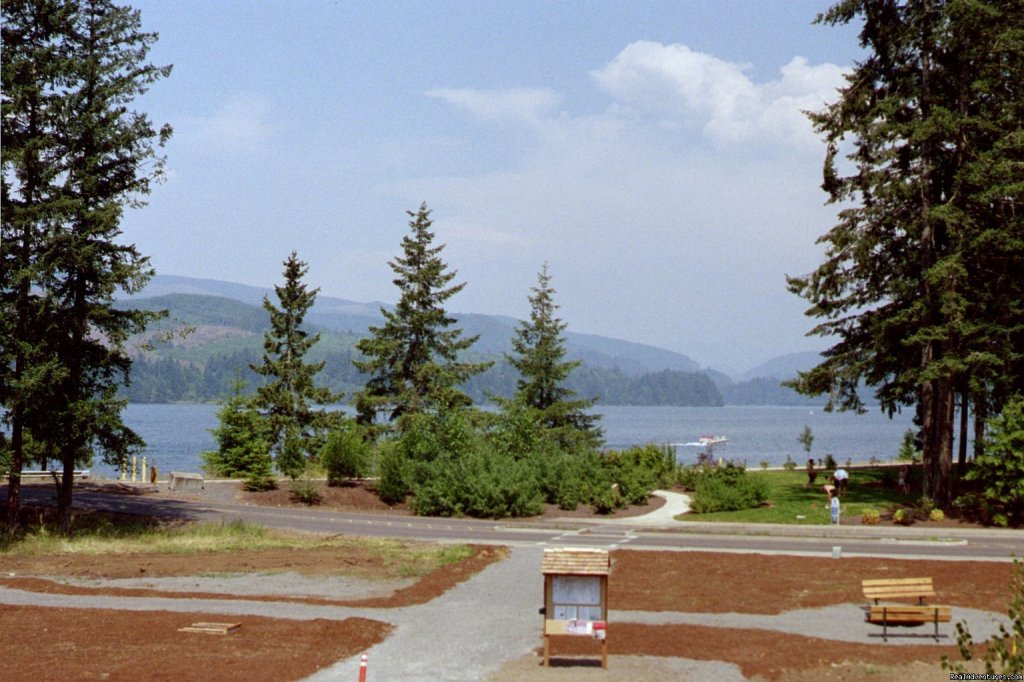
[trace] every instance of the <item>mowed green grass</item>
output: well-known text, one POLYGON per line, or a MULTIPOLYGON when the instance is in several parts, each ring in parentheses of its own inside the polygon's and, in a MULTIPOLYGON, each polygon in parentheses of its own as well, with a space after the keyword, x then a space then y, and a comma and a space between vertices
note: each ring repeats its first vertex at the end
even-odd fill
MULTIPOLYGON (((748 469, 750 475, 764 478, 769 483, 768 506, 731 512, 719 512, 704 514, 687 513, 676 518, 685 521, 699 521, 825 525, 831 523, 827 496, 820 487, 828 481, 828 474, 820 471, 814 487, 807 485, 807 474, 805 470, 783 471, 768 471, 748 469)), ((850 479, 847 492, 841 500, 841 523, 859 523, 863 511, 868 508, 882 511, 902 505, 909 506, 919 501, 920 492, 903 495, 897 489, 898 467, 877 467, 864 469, 848 468, 850 479)))

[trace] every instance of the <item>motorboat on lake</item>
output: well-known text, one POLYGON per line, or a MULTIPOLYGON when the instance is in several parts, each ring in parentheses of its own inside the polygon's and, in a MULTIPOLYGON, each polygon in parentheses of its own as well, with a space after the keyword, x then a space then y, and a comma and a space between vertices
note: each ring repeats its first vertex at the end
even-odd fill
POLYGON ((720 435, 702 435, 696 441, 676 444, 686 447, 709 447, 728 443, 728 438, 720 435))

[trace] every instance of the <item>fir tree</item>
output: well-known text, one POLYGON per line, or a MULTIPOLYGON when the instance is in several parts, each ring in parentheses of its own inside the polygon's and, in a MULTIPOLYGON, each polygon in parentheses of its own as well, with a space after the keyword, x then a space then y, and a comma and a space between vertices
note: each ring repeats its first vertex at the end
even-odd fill
MULTIPOLYGON (((254 481, 272 481, 271 475, 272 465, 270 450, 271 446, 267 433, 267 425, 249 397, 244 394, 245 382, 237 378, 232 384, 232 392, 218 412, 219 426, 211 431, 218 444, 217 450, 202 453, 204 468, 208 474, 219 477, 242 478, 254 481)), ((256 484, 256 488, 263 489, 269 486, 256 484)))
POLYGON ((818 19, 835 25, 863 18, 861 43, 868 53, 849 76, 837 102, 810 117, 828 143, 823 182, 833 204, 842 205, 838 224, 818 241, 827 245, 825 262, 809 276, 789 278, 790 289, 812 302, 808 314, 823 319, 812 332, 838 340, 820 365, 793 383, 803 393, 830 395, 829 407, 864 409, 857 389, 861 381, 875 387, 879 403, 891 413, 904 405, 916 405, 922 443, 925 494, 941 506, 950 502, 954 401, 957 391, 970 396, 980 408, 1002 400, 1020 380, 1024 317, 1021 277, 1009 274, 1024 264, 1020 202, 1024 195, 1019 161, 1024 133, 1020 85, 1024 80, 1024 7, 1019 2, 946 0, 900 3, 889 0, 845 0, 818 19), (846 149, 852 169, 847 176, 837 158, 846 149))
POLYGON ((302 472, 309 456, 319 450, 321 436, 330 421, 327 414, 311 405, 336 403, 340 398, 329 390, 315 385, 314 378, 322 370, 324 363, 306 363, 306 353, 320 338, 319 333, 311 335, 301 327, 305 316, 314 303, 318 289, 308 290, 302 280, 309 270, 294 251, 284 263, 284 286, 274 286, 280 309, 265 296, 262 304, 270 317, 271 328, 264 334, 264 351, 261 364, 250 366, 257 373, 270 381, 258 387, 254 401, 267 419, 269 438, 277 453, 277 464, 280 471, 294 478, 302 472))
POLYGON ((515 355, 506 355, 506 359, 520 374, 513 400, 536 411, 541 425, 555 434, 558 441, 565 446, 581 443, 593 447, 602 443, 602 431, 595 425, 600 416, 587 413, 597 399, 576 399, 574 391, 566 387, 565 383, 571 373, 582 364, 580 360, 564 360, 566 352, 562 335, 567 325, 556 316, 557 306, 554 301, 555 290, 551 286, 547 262, 538 275, 538 284, 529 298, 531 309, 529 321, 521 321, 512 340, 515 355))
POLYGON ((61 526, 69 529, 74 467, 87 463, 96 450, 114 464, 143 442, 120 420, 124 402, 117 399, 117 387, 127 381, 131 362, 123 347, 129 335, 141 332, 156 313, 113 307, 115 291, 136 292, 152 274, 146 260, 133 246, 117 243, 124 207, 141 207, 152 183, 162 177, 163 159, 154 149, 170 136, 169 126, 156 130, 144 114, 131 110, 132 101, 171 70, 144 62, 156 35, 142 32, 139 12, 106 0, 15 0, 3 3, 4 88, 3 205, 3 313, 14 312, 13 322, 4 324, 5 407, 10 391, 20 394, 11 404, 13 450, 23 447, 26 433, 60 459, 64 472, 57 499, 61 526), (25 408, 29 401, 47 416, 44 423, 25 408))
POLYGON ((467 379, 487 369, 491 363, 473 363, 461 361, 459 356, 476 342, 477 336, 463 338, 461 329, 452 327, 456 321, 444 309, 445 302, 464 288, 465 283, 451 284, 457 273, 449 270, 440 255, 445 245, 434 245, 430 211, 424 202, 417 212, 408 212, 410 233, 402 239, 402 255, 389 263, 396 276, 393 281, 399 289, 400 299, 393 310, 380 309, 385 319, 383 326, 370 328, 371 336, 358 342, 357 347, 364 359, 353 361, 357 368, 369 377, 363 389, 357 394, 355 402, 360 423, 373 424, 381 414, 393 422, 406 415, 464 407, 472 403, 459 387, 467 379))

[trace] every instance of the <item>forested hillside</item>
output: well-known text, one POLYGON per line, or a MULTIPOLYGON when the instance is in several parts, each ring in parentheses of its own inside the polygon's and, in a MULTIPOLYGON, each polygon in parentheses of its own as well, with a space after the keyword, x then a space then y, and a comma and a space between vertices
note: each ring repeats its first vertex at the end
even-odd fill
MULTIPOLYGON (((249 303, 212 295, 171 293, 149 298, 134 299, 119 306, 168 311, 168 318, 151 327, 151 333, 136 340, 131 384, 123 393, 132 402, 205 402, 218 400, 229 393, 232 380, 241 376, 253 391, 259 379, 249 366, 260 358, 263 331, 268 326, 265 310, 249 303)), ((602 404, 647 405, 722 405, 722 395, 706 374, 673 368, 645 371, 653 363, 697 367, 684 356, 646 346, 592 336, 585 336, 586 345, 570 344, 571 355, 585 362, 567 383, 581 395, 597 398, 602 404)), ((496 361, 488 371, 471 379, 465 386, 466 393, 477 403, 487 402, 490 396, 509 397, 514 393, 517 375, 502 357, 512 330, 511 321, 480 315, 465 316, 469 330, 487 335, 482 351, 474 351, 474 359, 496 361)), ((326 362, 319 383, 350 397, 366 381, 353 364, 359 332, 337 332, 337 326, 346 326, 350 320, 335 318, 333 328, 310 324, 311 331, 320 331, 322 340, 310 351, 310 360, 326 362)), ((331 313, 322 311, 316 320, 331 320, 331 313)))
MULTIPOLYGON (((170 311, 167 318, 152 326, 146 337, 136 339, 131 384, 123 393, 132 402, 215 402, 229 393, 232 380, 241 376, 253 391, 259 380, 248 366, 260 360, 263 332, 268 324, 266 312, 256 304, 214 295, 190 293, 170 293, 120 302, 118 306, 170 311)), ((567 385, 581 396, 594 397, 604 405, 648 405, 715 406, 726 404, 758 404, 797 405, 821 403, 781 385, 782 377, 762 377, 736 383, 722 373, 701 369, 684 355, 644 345, 591 335, 567 334, 569 355, 584 362, 570 377, 567 385)), ((326 362, 320 378, 322 384, 349 397, 362 386, 365 379, 354 366, 355 344, 366 332, 366 326, 350 329, 370 318, 364 306, 340 299, 327 299, 311 318, 317 321, 309 329, 321 332, 321 340, 310 352, 311 360, 326 362)), ((483 334, 472 359, 496 361, 492 367, 465 384, 465 392, 477 403, 486 403, 490 396, 509 397, 514 392, 517 373, 504 361, 515 320, 483 315, 464 315, 461 319, 472 334, 483 334)), ((251 301, 257 295, 247 287, 241 288, 251 301)))

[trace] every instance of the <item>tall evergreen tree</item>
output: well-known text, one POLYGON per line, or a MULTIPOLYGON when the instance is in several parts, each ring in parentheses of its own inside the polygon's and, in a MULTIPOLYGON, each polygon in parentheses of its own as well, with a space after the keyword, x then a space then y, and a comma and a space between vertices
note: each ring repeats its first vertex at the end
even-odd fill
POLYGON ((1021 97, 1024 6, 1011 0, 844 0, 818 18, 821 23, 840 24, 863 18, 860 40, 869 55, 850 74, 837 102, 810 117, 828 143, 823 185, 832 203, 844 205, 838 224, 818 241, 828 245, 825 262, 809 276, 789 278, 790 289, 813 303, 807 314, 824 319, 811 333, 840 339, 826 354, 823 363, 794 382, 802 392, 830 395, 829 406, 863 409, 857 390, 860 380, 877 387, 876 395, 885 410, 916 405, 925 467, 924 493, 942 506, 950 501, 954 398, 959 386, 975 374, 975 396, 990 396, 1000 377, 1020 371, 1020 352, 1007 345, 1021 340, 1021 285, 1000 274, 1006 265, 1021 263, 1021 97), (980 179, 995 171, 1003 181, 995 193, 980 179), (997 311, 992 302, 1008 294, 1013 312, 997 311), (852 171, 846 176, 838 155, 848 147, 852 171))
POLYGON ((154 313, 113 308, 113 295, 119 289, 132 293, 152 275, 146 259, 131 245, 117 243, 124 207, 141 207, 152 183, 162 176, 163 160, 155 151, 171 135, 169 126, 156 131, 146 116, 128 108, 155 81, 170 74, 170 67, 157 67, 144 62, 157 34, 141 32, 140 13, 107 0, 15 0, 3 3, 4 29, 3 194, 4 266, 15 265, 3 282, 5 313, 12 300, 16 323, 4 326, 4 355, 15 360, 3 395, 18 391, 10 418, 16 441, 28 427, 34 440, 45 444, 44 451, 58 455, 64 471, 57 498, 62 528, 69 528, 74 467, 99 450, 109 462, 122 458, 142 441, 119 418, 125 402, 116 399, 117 386, 128 381, 130 361, 122 346, 129 335, 142 331, 154 313), (46 412, 45 430, 22 406, 38 397, 46 412), (5 136, 15 130, 11 150, 5 136))
POLYGON ((596 424, 600 416, 587 413, 597 399, 578 399, 575 392, 566 386, 566 381, 573 370, 581 365, 581 360, 564 360, 566 352, 563 335, 567 325, 556 316, 557 306, 554 301, 555 290, 551 286, 547 262, 538 274, 538 285, 532 288, 530 320, 520 323, 511 342, 516 355, 506 355, 506 359, 520 374, 513 400, 535 410, 543 427, 552 431, 563 445, 582 444, 593 447, 601 443, 603 434, 596 424))
POLYGON ((320 338, 319 333, 311 335, 301 327, 305 316, 314 303, 319 289, 308 290, 303 280, 309 269, 294 250, 284 263, 284 286, 274 286, 280 309, 264 296, 263 306, 270 316, 271 328, 264 334, 264 351, 261 363, 250 365, 255 372, 270 381, 257 388, 255 403, 268 420, 270 439, 276 449, 278 470, 294 478, 304 470, 307 456, 318 451, 323 430, 328 426, 328 414, 312 405, 336 403, 340 398, 328 389, 314 385, 314 378, 323 369, 324 363, 306 363, 306 353, 320 338))
POLYGON ((393 310, 380 309, 385 319, 383 326, 370 328, 371 336, 359 341, 357 348, 365 359, 353 362, 369 378, 355 400, 359 423, 373 424, 381 414, 390 420, 397 420, 404 415, 468 406, 471 402, 459 387, 467 379, 487 369, 491 363, 475 363, 460 361, 459 356, 476 342, 477 336, 463 338, 461 329, 452 327, 456 322, 444 309, 445 302, 464 288, 465 283, 451 284, 457 273, 449 270, 440 255, 445 245, 434 245, 430 211, 424 202, 417 212, 408 212, 410 232, 402 241, 403 255, 388 263, 397 277, 393 280, 400 292, 400 299, 393 310))
POLYGON ((40 345, 49 320, 42 296, 33 286, 38 279, 38 262, 49 218, 59 204, 58 177, 61 171, 54 135, 57 95, 52 89, 60 66, 60 39, 67 23, 57 2, 4 2, 0 64, 2 71, 2 177, 2 223, 0 227, 0 402, 6 413, 4 418, 11 428, 11 439, 0 442, 9 452, 10 463, 7 514, 12 529, 16 526, 20 509, 20 471, 27 462, 26 443, 31 437, 34 416, 41 416, 40 408, 46 401, 55 375, 61 369, 40 345))

